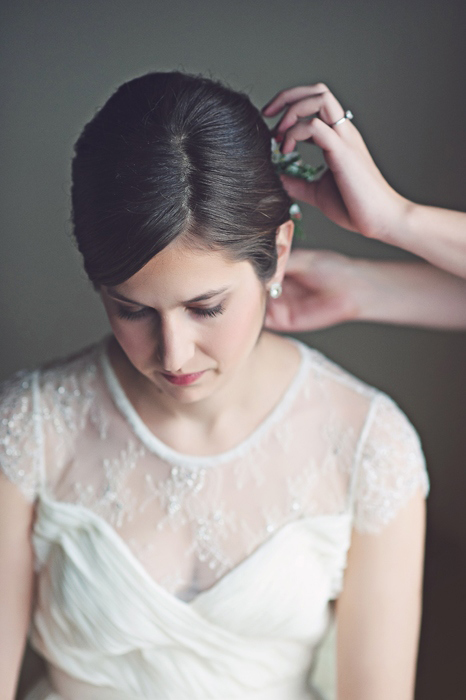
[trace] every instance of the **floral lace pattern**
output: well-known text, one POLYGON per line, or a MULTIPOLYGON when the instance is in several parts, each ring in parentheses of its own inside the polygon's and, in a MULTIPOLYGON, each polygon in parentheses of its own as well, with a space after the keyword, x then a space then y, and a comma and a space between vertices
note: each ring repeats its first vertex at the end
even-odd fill
POLYGON ((370 436, 362 447, 360 458, 360 477, 355 500, 355 524, 360 532, 376 533, 391 521, 417 490, 420 486, 426 494, 429 487, 426 471, 418 469, 423 457, 420 442, 411 425, 389 397, 382 394, 375 399, 368 422, 370 426, 370 436), (394 470, 392 466, 397 460, 403 446, 403 470, 394 470))
POLYGON ((8 479, 19 486, 27 500, 32 500, 35 496, 38 485, 37 462, 37 446, 34 439, 32 396, 32 378, 25 373, 21 372, 4 384, 4 397, 0 414, 0 469, 8 479))
POLYGON ((257 430, 236 448, 216 457, 193 457, 176 453, 150 434, 116 382, 103 343, 72 359, 44 371, 38 375, 36 400, 32 375, 21 374, 3 385, 0 397, 0 468, 31 502, 43 492, 50 498, 86 508, 107 522, 143 565, 149 575, 170 592, 188 600, 234 568, 284 526, 299 519, 353 512, 353 525, 361 532, 379 532, 420 487, 426 493, 428 485, 420 444, 414 429, 392 400, 354 378, 316 352, 300 345, 302 357, 301 369, 277 407, 257 430))

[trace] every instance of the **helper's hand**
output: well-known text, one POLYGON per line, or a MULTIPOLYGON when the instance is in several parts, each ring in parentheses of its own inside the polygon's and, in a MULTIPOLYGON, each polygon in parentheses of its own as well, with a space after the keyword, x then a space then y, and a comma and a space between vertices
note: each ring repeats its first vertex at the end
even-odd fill
POLYGON ((266 327, 275 330, 288 332, 313 330, 333 325, 341 322, 358 319, 359 313, 357 300, 361 281, 352 259, 334 252, 297 249, 291 253, 283 283, 283 292, 280 298, 269 300, 266 318, 266 327))
POLYGON ((338 101, 325 85, 319 84, 293 88, 278 93, 263 109, 264 117, 273 117, 285 111, 274 131, 275 138, 281 143, 283 154, 294 150, 299 141, 309 141, 322 148, 328 170, 319 180, 309 183, 303 180, 287 176, 281 177, 284 185, 291 197, 308 203, 319 208, 327 217, 343 227, 360 233, 365 236, 382 240, 388 239, 393 231, 403 226, 403 221, 411 203, 396 192, 386 181, 375 164, 359 132, 351 121, 347 119, 332 127, 345 113, 338 101))
POLYGON ((266 327, 275 330, 289 332, 314 330, 347 321, 367 321, 453 330, 466 330, 466 280, 423 262, 383 261, 351 258, 334 252, 303 250, 298 249, 291 253, 283 284, 283 295, 277 299, 270 299, 266 317, 266 327))

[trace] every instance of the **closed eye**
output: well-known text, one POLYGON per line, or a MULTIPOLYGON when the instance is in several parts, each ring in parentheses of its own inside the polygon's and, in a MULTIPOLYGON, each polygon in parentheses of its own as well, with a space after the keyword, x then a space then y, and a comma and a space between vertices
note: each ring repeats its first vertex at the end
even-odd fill
POLYGON ((201 308, 197 307, 195 308, 191 308, 190 311, 196 315, 202 317, 214 317, 224 312, 224 307, 221 303, 216 306, 209 308, 201 308))
POLYGON ((119 318, 130 320, 138 320, 146 317, 150 315, 153 310, 147 307, 142 308, 138 311, 131 311, 125 307, 121 306, 117 306, 117 314, 119 318))
MULTIPOLYGON (((137 311, 131 311, 123 306, 117 306, 117 313, 118 317, 127 320, 137 320, 145 318, 154 313, 154 310, 149 307, 144 307, 137 311)), ((211 318, 221 314, 225 311, 222 302, 214 307, 207 308, 192 307, 188 310, 196 316, 204 318, 211 318)))

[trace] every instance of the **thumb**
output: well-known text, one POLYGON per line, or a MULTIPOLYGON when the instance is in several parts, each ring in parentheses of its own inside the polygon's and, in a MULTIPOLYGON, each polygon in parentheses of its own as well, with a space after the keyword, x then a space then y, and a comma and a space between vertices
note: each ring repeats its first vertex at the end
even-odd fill
POLYGON ((289 311, 286 304, 284 303, 283 299, 273 300, 273 303, 267 305, 265 319, 265 327, 276 330, 281 330, 286 329, 289 325, 289 311))
POLYGON ((311 266, 322 254, 322 252, 326 253, 328 252, 315 249, 299 248, 294 248, 291 252, 288 259, 285 270, 285 280, 288 275, 296 273, 304 273, 308 272, 311 266))
POLYGON ((281 175, 280 178, 285 189, 291 198, 305 202, 315 207, 316 194, 315 193, 317 181, 315 182, 307 182, 301 178, 294 177, 286 175, 281 175))

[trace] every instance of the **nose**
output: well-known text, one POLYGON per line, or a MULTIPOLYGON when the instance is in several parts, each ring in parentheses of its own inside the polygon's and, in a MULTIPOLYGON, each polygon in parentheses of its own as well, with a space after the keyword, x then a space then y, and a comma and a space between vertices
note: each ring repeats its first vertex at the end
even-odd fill
POLYGON ((182 373, 187 364, 194 354, 195 350, 195 341, 188 320, 172 317, 160 318, 160 323, 158 337, 158 358, 164 371, 168 373, 182 373))

